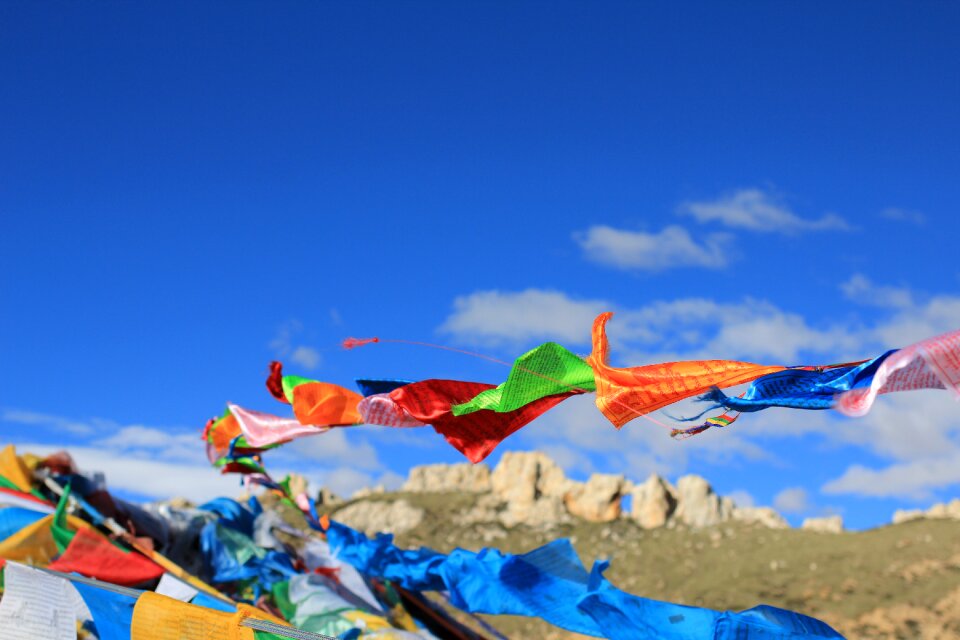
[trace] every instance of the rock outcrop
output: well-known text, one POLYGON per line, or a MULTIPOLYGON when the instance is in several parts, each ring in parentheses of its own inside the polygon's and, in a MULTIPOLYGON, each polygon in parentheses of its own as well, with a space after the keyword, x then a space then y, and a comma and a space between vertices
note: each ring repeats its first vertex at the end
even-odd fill
POLYGON ((802 529, 814 531, 822 533, 832 533, 836 534, 844 532, 843 518, 839 515, 835 515, 824 517, 811 517, 804 520, 801 526, 802 529))
MULTIPOLYGON (((452 516, 456 526, 493 525, 497 531, 518 526, 548 528, 578 520, 593 522, 610 522, 627 517, 646 530, 667 526, 708 527, 733 520, 774 529, 788 528, 788 523, 770 507, 737 507, 731 499, 719 496, 704 478, 694 475, 681 477, 675 486, 660 476, 652 473, 642 484, 635 484, 622 475, 593 474, 584 483, 568 479, 559 465, 543 452, 506 452, 492 471, 487 465, 438 464, 413 467, 400 491, 415 494, 453 493, 477 496, 452 516), (624 513, 624 496, 632 501, 628 514, 624 513)), ((406 499, 377 497, 386 490, 381 485, 355 492, 350 503, 334 512, 337 518, 366 531, 384 530, 398 533, 415 527, 424 519, 421 497, 412 496, 406 499)), ((339 498, 322 490, 320 503, 337 508, 339 498)), ((825 531, 834 525, 824 524, 825 531)), ((945 506, 941 512, 952 512, 945 506)))
POLYGON ((893 524, 898 524, 919 519, 941 519, 960 520, 960 497, 948 503, 939 503, 935 504, 925 511, 920 509, 902 510, 898 510, 894 512, 892 520, 893 524))
POLYGON ((336 511, 333 516, 336 520, 344 523, 369 535, 379 532, 388 532, 396 534, 404 533, 415 528, 423 521, 425 514, 424 510, 411 504, 404 499, 393 501, 380 500, 374 501, 362 501, 354 502, 336 511))
POLYGON ((401 491, 424 493, 447 492, 451 491, 473 493, 485 493, 491 491, 491 476, 489 467, 484 464, 473 465, 465 463, 461 464, 436 464, 413 467, 406 482, 401 487, 401 491))
POLYGON ((621 512, 621 498, 630 486, 623 475, 595 474, 590 477, 586 483, 576 485, 567 492, 563 500, 568 512, 572 515, 591 522, 607 522, 618 519, 621 512))
POLYGON ((386 493, 386 487, 382 484, 378 484, 371 487, 364 487, 356 491, 351 497, 352 500, 355 500, 375 495, 378 495, 386 493))
POLYGON ((678 481, 676 487, 678 502, 675 517, 678 521, 692 527, 703 527, 715 525, 730 519, 733 509, 733 502, 729 499, 718 496, 710 485, 704 478, 694 475, 682 476, 678 481))
POLYGON ((318 506, 330 506, 344 503, 341 498, 325 487, 321 487, 318 492, 316 502, 318 506))
POLYGON ((732 513, 732 519, 741 522, 761 525, 773 529, 784 529, 789 528, 789 524, 777 511, 770 507, 738 507, 734 506, 732 513))
POLYGON ((677 493, 675 488, 657 474, 651 474, 644 483, 633 487, 630 493, 632 501, 630 516, 640 526, 646 529, 651 529, 664 526, 673 515, 677 505, 677 493))
POLYGON ((502 523, 509 527, 519 524, 538 526, 563 522, 569 519, 563 504, 563 499, 575 483, 565 477, 563 470, 548 456, 539 452, 506 452, 490 476, 492 494, 507 507, 498 515, 502 523))

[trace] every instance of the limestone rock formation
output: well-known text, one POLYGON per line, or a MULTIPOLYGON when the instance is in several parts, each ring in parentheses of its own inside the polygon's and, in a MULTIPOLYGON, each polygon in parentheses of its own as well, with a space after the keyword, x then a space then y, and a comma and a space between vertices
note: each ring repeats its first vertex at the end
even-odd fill
POLYGON ((893 524, 898 524, 919 519, 941 519, 960 520, 960 498, 957 498, 948 503, 939 503, 935 504, 925 511, 919 509, 903 510, 895 510, 892 520, 893 524))
POLYGON ((566 477, 562 470, 551 458, 540 452, 506 452, 490 476, 493 495, 507 506, 501 514, 499 519, 507 526, 513 526, 520 523, 537 526, 565 521, 568 517, 563 507, 562 499, 575 484, 566 477))
POLYGON ((565 509, 561 499, 553 496, 544 496, 532 503, 529 507, 522 509, 508 508, 499 514, 499 520, 506 527, 511 527, 522 524, 532 527, 545 528, 570 521, 570 517, 565 509))
POLYGON ((892 524, 899 524, 915 520, 923 519, 926 515, 924 511, 920 509, 909 509, 903 510, 899 509, 894 512, 892 519, 892 524))
POLYGON ((777 511, 770 507, 734 507, 732 511, 732 519, 738 521, 746 523, 758 524, 773 529, 782 529, 789 528, 789 524, 777 511))
POLYGON ((823 517, 811 517, 804 520, 801 526, 802 529, 814 531, 822 533, 842 533, 844 529, 842 517, 838 515, 823 517))
POLYGON ((568 480, 560 467, 543 452, 507 452, 503 456, 491 475, 491 487, 494 494, 512 506, 529 506, 541 496, 562 498, 571 487, 572 481, 568 480))
POLYGON ((340 504, 344 501, 341 498, 325 487, 321 487, 318 492, 316 500, 318 506, 330 506, 340 504))
POLYGON ((402 491, 426 493, 445 492, 449 491, 473 493, 485 493, 491 491, 490 468, 484 464, 472 465, 464 464, 437 464, 418 466, 411 469, 408 479, 401 487, 402 491))
POLYGON ((620 516, 621 508, 621 499, 629 485, 623 475, 595 474, 590 476, 586 483, 576 485, 566 493, 563 501, 567 510, 572 515, 593 522, 606 522, 614 520, 620 516))
POLYGON ((694 475, 688 475, 680 478, 677 483, 677 489, 678 504, 675 517, 678 521, 692 527, 701 527, 712 526, 730 519, 733 508, 732 500, 720 498, 704 478, 694 475))
POLYGON ((394 501, 364 501, 354 502, 336 511, 333 517, 338 521, 342 522, 369 535, 382 531, 399 534, 412 530, 422 522, 425 515, 424 510, 402 499, 394 501))
POLYGON ((631 489, 632 502, 630 515, 642 528, 649 529, 664 526, 673 515, 677 504, 677 498, 676 489, 668 482, 656 474, 651 474, 643 484, 636 485, 631 489))
POLYGON ((355 500, 375 495, 378 495, 386 493, 386 487, 382 484, 378 484, 372 487, 364 487, 356 491, 351 497, 352 500, 355 500))

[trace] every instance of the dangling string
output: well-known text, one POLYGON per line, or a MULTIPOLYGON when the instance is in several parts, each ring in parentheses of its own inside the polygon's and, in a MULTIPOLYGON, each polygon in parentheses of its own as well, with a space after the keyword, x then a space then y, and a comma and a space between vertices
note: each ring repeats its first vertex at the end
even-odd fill
MULTIPOLYGON (((448 351, 482 359, 509 367, 515 366, 515 364, 480 353, 465 350, 443 345, 418 341, 395 339, 381 339, 377 337, 359 339, 350 337, 342 341, 342 347, 349 350, 357 347, 375 343, 389 343, 413 345, 448 351)), ((589 393, 584 389, 568 385, 557 379, 521 366, 519 369, 525 373, 535 375, 566 388, 570 391, 582 393, 589 393)), ((636 415, 672 432, 674 428, 661 422, 647 414, 643 413, 619 400, 614 399, 613 402, 630 411, 636 415)))

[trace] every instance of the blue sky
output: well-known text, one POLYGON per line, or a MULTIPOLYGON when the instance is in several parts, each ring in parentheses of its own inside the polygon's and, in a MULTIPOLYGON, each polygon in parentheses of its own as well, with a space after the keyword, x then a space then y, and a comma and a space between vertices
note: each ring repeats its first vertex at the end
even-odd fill
MULTIPOLYGON (((615 364, 627 366, 676 357, 748 358, 775 364, 822 363, 872 355, 960 326, 960 271, 957 265, 960 62, 955 43, 960 7, 946 3, 605 3, 187 3, 6 4, 0 10, 0 362, 0 425, 5 439, 35 450, 67 445, 86 466, 103 468, 119 490, 139 497, 235 491, 235 482, 204 469, 198 429, 227 402, 283 413, 262 387, 267 361, 281 356, 293 372, 347 385, 356 377, 447 377, 499 382, 507 369, 474 358, 410 346, 382 345, 346 352, 336 346, 343 337, 375 335, 448 344, 508 359, 550 338, 586 354, 593 313, 614 309, 615 364)), ((500 450, 546 448, 577 478, 592 472, 707 476, 721 493, 780 507, 794 523, 809 515, 839 512, 853 528, 888 522, 892 510, 954 497, 960 484, 960 422, 955 401, 944 392, 885 397, 867 419, 773 409, 679 444, 646 420, 614 432, 587 400, 572 400, 506 441, 500 450)), ((299 442, 267 460, 347 492, 368 481, 394 483, 412 464, 460 460, 434 432, 360 428, 299 442)))

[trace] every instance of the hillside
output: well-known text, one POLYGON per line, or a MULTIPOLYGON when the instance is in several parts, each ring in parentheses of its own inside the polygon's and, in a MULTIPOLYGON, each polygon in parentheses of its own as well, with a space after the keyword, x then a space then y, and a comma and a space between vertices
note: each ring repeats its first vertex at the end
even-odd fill
MULTIPOLYGON (((553 462, 542 454, 507 454, 497 468, 437 465, 415 469, 401 491, 366 490, 346 502, 323 492, 325 513, 366 531, 393 531, 402 546, 428 546, 441 551, 494 546, 506 552, 523 552, 557 537, 569 537, 588 566, 596 559, 611 558, 608 577, 623 590, 653 598, 719 609, 744 609, 764 602, 820 617, 850 638, 960 638, 960 524, 955 503, 922 513, 897 514, 902 522, 863 532, 836 532, 838 522, 812 522, 811 528, 792 529, 772 510, 743 509, 713 493, 705 479, 690 475, 673 486, 657 477, 638 485, 618 476, 595 476, 585 483, 570 482, 553 462), (627 495, 633 500, 629 513, 621 509, 627 495)), ((576 638, 536 620, 491 616, 488 621, 510 637, 576 638)))

